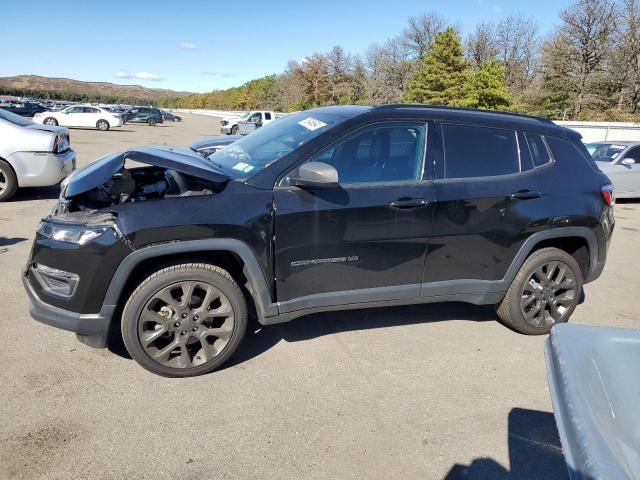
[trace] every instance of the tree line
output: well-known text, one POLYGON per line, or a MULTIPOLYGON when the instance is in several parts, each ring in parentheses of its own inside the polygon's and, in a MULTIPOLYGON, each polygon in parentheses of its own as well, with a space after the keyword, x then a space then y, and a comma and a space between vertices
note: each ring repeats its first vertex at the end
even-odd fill
POLYGON ((479 24, 463 39, 458 26, 435 12, 409 18, 406 28, 398 35, 381 44, 373 44, 362 54, 350 54, 338 45, 327 52, 317 52, 299 61, 290 61, 284 72, 250 81, 239 87, 159 101, 164 107, 227 109, 231 110, 270 109, 293 111, 333 104, 425 103, 518 111, 557 119, 636 120, 640 110, 640 14, 637 0, 577 0, 560 13, 559 24, 543 38, 535 21, 520 15, 507 17, 495 22, 486 21, 479 24))

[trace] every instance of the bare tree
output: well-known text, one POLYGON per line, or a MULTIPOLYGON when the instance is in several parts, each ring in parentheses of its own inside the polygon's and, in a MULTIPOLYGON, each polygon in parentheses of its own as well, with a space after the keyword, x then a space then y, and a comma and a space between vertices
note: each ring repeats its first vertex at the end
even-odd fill
POLYGON ((603 77, 607 58, 610 53, 617 14, 615 4, 610 0, 578 0, 570 7, 560 13, 562 24, 544 46, 544 65, 545 75, 556 80, 557 86, 566 90, 572 114, 577 117, 586 107, 602 108, 606 100, 602 86, 605 81, 603 77), (562 56, 562 62, 557 61, 562 56))
POLYGON ((465 55, 471 63, 472 67, 477 68, 481 67, 487 60, 498 57, 498 47, 496 37, 496 28, 492 23, 484 21, 476 25, 475 29, 467 37, 465 44, 465 55))
POLYGON ((373 103, 391 103, 399 101, 409 80, 416 67, 416 62, 412 61, 410 51, 401 38, 394 38, 387 41, 383 46, 373 45, 366 51, 366 64, 369 75, 368 95, 373 103))
POLYGON ((329 79, 331 91, 330 94, 330 102, 334 104, 339 103, 341 99, 349 95, 353 65, 352 57, 345 52, 343 48, 339 46, 334 46, 326 55, 329 79))
POLYGON ((447 20, 436 12, 429 12, 416 17, 410 17, 408 21, 409 25, 401 34, 401 41, 403 45, 410 53, 412 60, 418 60, 428 52, 430 44, 438 33, 444 30, 448 23, 447 20))
POLYGON ((498 60, 505 66, 506 84, 512 92, 522 91, 529 85, 535 72, 539 44, 537 32, 537 26, 532 20, 522 16, 510 16, 501 20, 497 25, 495 31, 495 47, 498 60))
POLYGON ((622 8, 620 26, 619 30, 614 33, 615 45, 611 63, 609 66, 610 78, 614 79, 618 96, 618 109, 627 110, 635 114, 640 110, 640 13, 637 0, 625 0, 622 8))

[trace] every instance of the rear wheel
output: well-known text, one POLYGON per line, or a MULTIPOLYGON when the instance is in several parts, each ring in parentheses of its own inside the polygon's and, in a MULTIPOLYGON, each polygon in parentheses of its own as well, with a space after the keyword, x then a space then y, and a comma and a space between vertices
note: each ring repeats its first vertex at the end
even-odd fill
POLYGON ((544 248, 535 252, 527 259, 514 279, 503 300, 498 306, 497 313, 501 320, 506 324, 521 333, 532 335, 548 333, 554 324, 567 322, 578 304, 582 290, 582 276, 580 268, 574 258, 566 252, 556 248, 544 248))
POLYGON ((44 119, 43 124, 53 126, 57 126, 58 124, 57 120, 55 118, 51 117, 48 117, 44 119))
POLYGON ((156 119, 152 118, 149 118, 147 121, 148 125, 151 126, 155 126, 157 122, 156 119))
POLYGON ((109 130, 110 126, 108 122, 105 120, 99 120, 96 125, 97 129, 102 131, 106 131, 109 130))
POLYGON ((176 377, 187 377, 208 373, 220 366, 233 354, 245 333, 247 321, 247 308, 245 299, 240 289, 228 272, 213 265, 197 263, 177 265, 160 270, 143 281, 133 293, 124 308, 122 318, 122 335, 127 349, 136 362, 149 371, 163 376, 176 377))
POLYGON ((17 178, 11 166, 6 162, 0 159, 0 202, 5 201, 9 199, 17 192, 18 186, 17 178))

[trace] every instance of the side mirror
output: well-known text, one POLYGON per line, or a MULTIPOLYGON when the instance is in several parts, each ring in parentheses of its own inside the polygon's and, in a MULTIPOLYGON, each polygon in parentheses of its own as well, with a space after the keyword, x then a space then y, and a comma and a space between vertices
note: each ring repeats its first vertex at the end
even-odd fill
POLYGON ((626 158, 621 161, 621 164, 626 166, 630 166, 634 165, 638 163, 635 159, 631 158, 626 158))
POLYGON ((339 179, 337 170, 333 166, 323 162, 308 162, 300 166, 297 173, 289 178, 291 185, 302 187, 331 188, 337 188, 339 185, 339 179))

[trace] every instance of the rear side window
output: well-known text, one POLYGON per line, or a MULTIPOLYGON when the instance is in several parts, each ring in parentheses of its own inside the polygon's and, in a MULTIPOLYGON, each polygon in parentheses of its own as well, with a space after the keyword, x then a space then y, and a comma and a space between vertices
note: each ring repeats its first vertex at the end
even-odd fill
POLYGON ((494 176, 518 173, 520 169, 516 132, 512 130, 478 126, 442 124, 445 161, 445 178, 464 178, 494 176))
POLYGON ((525 136, 534 167, 539 167, 544 165, 550 162, 551 158, 548 150, 541 135, 537 134, 529 133, 525 133, 525 136))
POLYGON ((265 119, 267 120, 271 120, 271 113, 266 112, 264 115, 265 115, 265 119))
POLYGON ((547 142, 555 159, 559 161, 571 162, 572 158, 581 158, 592 166, 594 170, 599 171, 597 165, 582 143, 580 148, 571 141, 549 136, 544 136, 547 142))

